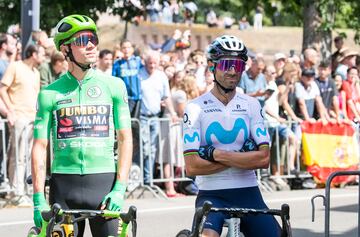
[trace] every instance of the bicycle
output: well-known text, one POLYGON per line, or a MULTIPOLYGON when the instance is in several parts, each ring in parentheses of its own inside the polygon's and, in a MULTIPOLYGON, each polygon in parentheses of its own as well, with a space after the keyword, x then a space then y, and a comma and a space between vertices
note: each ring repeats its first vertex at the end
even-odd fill
POLYGON ((224 227, 227 227, 228 231, 226 237, 238 237, 242 236, 240 229, 241 218, 247 215, 259 215, 257 214, 280 216, 282 221, 282 228, 281 237, 292 237, 290 222, 290 214, 289 216, 290 209, 288 204, 283 204, 280 209, 262 209, 240 208, 220 208, 212 207, 212 203, 209 201, 205 201, 202 207, 197 209, 194 215, 194 224, 191 231, 187 229, 181 230, 175 237, 200 237, 203 230, 204 225, 207 215, 211 212, 221 212, 229 214, 230 218, 225 220, 224 227))
POLYGON ((59 204, 56 203, 52 205, 51 210, 42 212, 41 214, 43 219, 41 229, 37 227, 32 227, 29 231, 27 237, 74 237, 75 235, 74 224, 83 220, 100 216, 106 218, 120 218, 122 222, 119 228, 119 233, 117 237, 127 237, 129 224, 131 224, 132 233, 132 237, 136 237, 137 226, 136 217, 137 208, 131 205, 127 213, 122 213, 117 211, 101 210, 70 209, 66 210, 62 209, 59 204), (78 215, 80 216, 74 219, 74 215, 78 215))

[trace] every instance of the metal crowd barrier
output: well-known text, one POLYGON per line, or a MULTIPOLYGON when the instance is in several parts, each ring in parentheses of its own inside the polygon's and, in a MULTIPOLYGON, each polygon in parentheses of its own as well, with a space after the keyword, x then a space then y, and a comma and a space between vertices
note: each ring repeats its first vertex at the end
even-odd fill
MULTIPOLYGON (((0 193, 7 194, 12 193, 15 195, 32 195, 32 186, 26 183, 26 179, 31 173, 31 153, 32 139, 29 137, 33 130, 33 122, 26 123, 19 132, 16 128, 14 131, 15 138, 13 139, 20 142, 14 144, 14 149, 15 159, 12 161, 9 160, 10 158, 8 154, 10 147, 10 143, 12 140, 9 130, 9 134, 7 134, 7 126, 8 121, 4 119, 0 119, 1 155, 1 173, 3 177, 3 181, 0 186, 0 193), (9 166, 10 162, 14 162, 13 180, 11 181, 9 175, 9 166), (23 153, 22 153, 24 157, 20 157, 19 144, 24 144, 23 153), (22 172, 22 174, 17 173, 22 172), (20 168, 22 171, 19 171, 20 168)), ((10 203, 13 200, 9 199, 5 205, 10 203)))
MULTIPOLYGON (((325 232, 325 237, 329 237, 330 235, 330 199, 331 183, 333 179, 337 176, 344 176, 355 175, 359 177, 360 175, 360 171, 339 171, 331 173, 326 182, 325 195, 317 195, 313 196, 311 200, 312 208, 312 222, 314 222, 315 216, 315 205, 314 200, 317 198, 322 198, 323 200, 323 205, 325 208, 325 224, 324 228, 325 232)), ((358 237, 360 237, 360 187, 359 185, 358 192, 358 237)))
MULTIPOLYGON (((137 195, 137 198, 142 197, 145 191, 150 191, 155 197, 167 199, 167 196, 159 186, 168 182, 175 182, 192 180, 185 176, 185 170, 182 149, 182 130, 181 123, 173 123, 167 118, 158 118, 149 118, 147 122, 147 129, 149 129, 150 124, 154 122, 158 123, 159 129, 156 157, 155 162, 158 166, 150 166, 150 179, 148 184, 144 184, 144 158, 142 140, 143 136, 149 136, 148 138, 150 141, 150 132, 143 134, 140 129, 138 135, 140 158, 140 173, 142 173, 136 177, 141 177, 137 187, 131 190, 127 197, 135 196, 135 191, 141 189, 141 193, 137 195), (164 163, 168 163, 170 167, 170 173, 167 178, 164 171, 164 163), (178 150, 177 154, 172 153, 175 151, 173 143, 177 143, 178 150), (158 175, 154 178, 154 168, 157 167, 158 175), (175 166, 179 170, 178 177, 175 173, 175 166), (177 129, 176 137, 171 136, 177 129), (168 158, 168 162, 163 161, 166 155, 168 158), (178 164, 176 164, 175 160, 179 160, 178 164), (167 150, 163 148, 167 146, 167 150)), ((141 123, 139 119, 133 118, 132 122, 138 124, 141 128, 141 123)), ((146 147, 148 155, 150 154, 151 144, 149 142, 146 147)), ((129 184, 134 183, 131 179, 131 171, 130 174, 129 184)))

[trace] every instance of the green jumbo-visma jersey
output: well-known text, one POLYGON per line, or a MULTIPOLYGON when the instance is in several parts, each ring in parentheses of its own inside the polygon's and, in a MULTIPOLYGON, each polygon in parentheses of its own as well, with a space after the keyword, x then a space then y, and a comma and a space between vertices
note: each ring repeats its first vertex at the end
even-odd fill
POLYGON ((38 99, 38 109, 34 126, 34 139, 49 139, 52 128, 54 159, 52 165, 52 173, 71 174, 85 174, 115 172, 115 166, 113 149, 114 141, 114 129, 131 128, 131 120, 127 100, 127 94, 125 86, 122 80, 116 78, 102 73, 90 68, 83 80, 79 81, 68 72, 40 92, 38 99))

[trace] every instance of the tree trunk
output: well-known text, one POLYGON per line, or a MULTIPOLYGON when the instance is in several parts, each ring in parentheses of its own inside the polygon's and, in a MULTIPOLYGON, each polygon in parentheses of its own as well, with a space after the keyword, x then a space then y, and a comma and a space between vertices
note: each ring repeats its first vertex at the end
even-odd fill
POLYGON ((331 48, 332 38, 331 29, 327 28, 324 28, 324 21, 327 21, 328 24, 332 24, 334 20, 334 12, 333 1, 329 1, 320 5, 318 0, 309 0, 305 2, 303 12, 304 23, 303 28, 303 50, 307 48, 312 47, 316 49, 320 54, 322 60, 329 59, 331 55, 331 48), (321 16, 320 7, 326 9, 321 12, 326 12, 326 16, 321 16))
POLYGON ((129 21, 127 20, 125 20, 125 24, 124 33, 122 37, 122 40, 127 39, 128 27, 128 25, 129 21))

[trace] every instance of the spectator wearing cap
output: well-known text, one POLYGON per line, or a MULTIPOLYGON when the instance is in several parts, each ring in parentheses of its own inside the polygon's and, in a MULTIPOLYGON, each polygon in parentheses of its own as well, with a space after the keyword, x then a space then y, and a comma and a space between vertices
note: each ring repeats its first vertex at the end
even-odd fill
POLYGON ((99 57, 97 69, 98 69, 103 72, 110 75, 112 74, 112 68, 113 60, 113 56, 111 51, 107 49, 104 49, 99 52, 99 57))
POLYGON ((264 60, 261 58, 252 58, 252 63, 249 69, 243 73, 240 81, 238 86, 244 90, 244 93, 248 94, 249 96, 256 97, 259 101, 262 107, 263 106, 264 106, 266 91, 265 93, 266 87, 266 81, 265 76, 262 72, 261 74, 261 69, 259 66, 259 61, 264 60))
POLYGON ((343 49, 344 45, 343 37, 342 36, 338 36, 334 38, 334 43, 336 50, 331 56, 331 68, 333 73, 336 69, 338 65, 338 61, 337 60, 339 56, 342 49, 343 49))
POLYGON ((282 75, 283 71, 283 68, 285 64, 286 60, 286 55, 283 53, 279 53, 281 52, 274 54, 274 65, 277 75, 278 76, 282 75))
POLYGON ((347 70, 352 67, 356 66, 356 56, 359 55, 357 52, 352 50, 348 48, 343 48, 345 49, 341 50, 339 55, 340 55, 338 59, 339 63, 335 71, 335 73, 342 75, 344 81, 345 80, 347 79, 347 70))
POLYGON ((304 69, 314 69, 314 71, 316 74, 315 67, 318 63, 319 59, 319 55, 317 51, 315 49, 311 48, 306 48, 308 49, 305 49, 303 54, 304 56, 304 61, 301 68, 304 69))
POLYGON ((319 112, 319 117, 324 124, 327 124, 327 120, 325 112, 325 108, 322 101, 319 88, 314 80, 315 76, 315 70, 311 68, 309 69, 303 69, 301 76, 300 81, 295 83, 295 93, 297 101, 297 105, 295 111, 296 115, 301 118, 312 123, 316 122, 315 115, 315 108, 319 112))
POLYGON ((331 77, 331 73, 330 62, 328 61, 321 61, 318 68, 319 75, 315 80, 315 81, 319 88, 321 97, 326 110, 326 114, 330 114, 330 111, 334 111, 335 119, 337 119, 339 123, 341 118, 340 113, 338 97, 338 91, 335 84, 334 80, 331 77))

